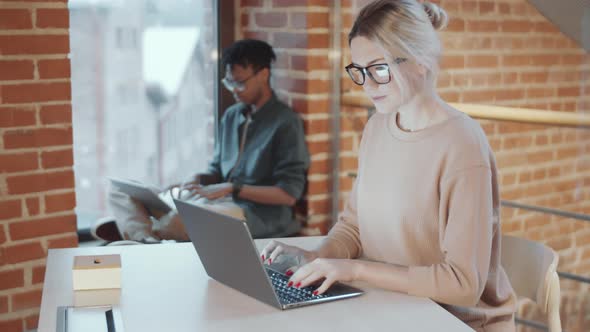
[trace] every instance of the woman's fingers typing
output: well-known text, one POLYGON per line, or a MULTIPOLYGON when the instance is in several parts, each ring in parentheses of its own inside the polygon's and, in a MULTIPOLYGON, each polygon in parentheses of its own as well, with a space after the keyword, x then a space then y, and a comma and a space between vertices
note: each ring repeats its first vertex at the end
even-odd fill
POLYGON ((268 260, 268 261, 270 265, 273 261, 276 262, 278 257, 285 252, 285 246, 282 244, 278 244, 274 249, 269 255, 268 260))
MULTIPOLYGON (((294 272, 293 276, 290 278, 289 283, 293 286, 300 288, 298 287, 306 287, 304 286, 303 285, 303 281, 310 281, 308 280, 306 279, 311 276, 316 274, 312 265, 312 263, 309 263, 304 265, 294 272)), ((311 281, 307 284, 305 285, 307 285, 314 281, 311 281)))
POLYGON ((291 276, 298 270, 300 266, 296 265, 290 267, 285 270, 285 274, 290 277, 291 276))
POLYGON ((319 258, 299 268, 291 277, 289 281, 289 285, 297 287, 306 287, 318 282, 321 281, 321 283, 316 289, 317 293, 313 293, 316 295, 322 294, 333 284, 338 281, 354 281, 357 277, 358 265, 357 265, 349 260, 341 259, 327 259, 319 258))
POLYGON ((285 270, 285 274, 290 277, 288 286, 300 288, 311 286, 317 284, 319 285, 314 292, 315 295, 320 295, 327 291, 335 282, 340 280, 347 281, 351 279, 351 267, 346 260, 319 259, 314 257, 313 261, 306 263, 304 258, 306 251, 299 248, 287 245, 283 243, 271 240, 264 248, 261 252, 261 258, 264 263, 271 264, 278 261, 281 256, 286 255, 294 255, 301 256, 303 265, 293 265, 285 270))
POLYGON ((315 284, 317 285, 319 280, 320 281, 326 278, 323 272, 324 271, 313 271, 308 275, 296 283, 299 284, 299 287, 306 287, 311 286, 315 284))
POLYGON ((279 244, 280 243, 274 240, 271 240, 263 249, 261 252, 261 259, 263 262, 267 262, 269 258, 279 244))
POLYGON ((271 240, 265 247, 261 252, 261 259, 269 264, 272 264, 272 262, 277 260, 278 257, 284 254, 297 254, 301 249, 283 244, 283 243, 275 241, 276 240, 271 240))
POLYGON ((336 280, 329 278, 325 278, 325 279, 318 288, 314 291, 314 295, 320 295, 324 293, 334 284, 336 280))

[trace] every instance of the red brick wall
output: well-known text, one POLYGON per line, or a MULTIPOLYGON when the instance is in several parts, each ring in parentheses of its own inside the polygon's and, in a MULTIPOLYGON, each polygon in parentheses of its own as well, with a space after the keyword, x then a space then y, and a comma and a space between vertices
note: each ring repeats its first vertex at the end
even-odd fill
POLYGON ((0 1, 0 331, 21 331, 36 328, 39 311, 47 250, 52 248, 77 246, 74 187, 71 107, 69 47, 69 17, 66 0, 58 1, 0 1))
MULTIPOLYGON (((447 12, 451 18, 449 27, 441 33, 444 49, 444 55, 438 85, 441 96, 449 102, 472 103, 583 113, 590 111, 590 56, 564 35, 525 0, 472 1, 462 0, 436 0, 447 12)), ((590 130, 533 125, 494 121, 480 121, 495 152, 499 168, 502 199, 590 214, 590 130)), ((590 277, 590 223, 503 207, 502 214, 502 227, 504 232, 546 243, 560 254, 559 270, 590 277)), ((569 331, 586 331, 590 329, 590 285, 561 279, 563 327, 569 331)), ((360 108, 344 107, 342 113, 341 182, 346 180, 345 174, 356 170, 356 162, 352 157, 356 155, 361 132, 367 117, 367 111, 360 108)), ((343 46, 354 16, 367 0, 352 0, 344 10, 343 46)), ((520 316, 531 319, 545 321, 535 306, 522 306, 520 316)), ((344 94, 356 95, 363 93, 343 74, 342 81, 344 94)), ((350 179, 343 188, 343 199, 352 184, 350 179)), ((343 63, 350 63, 349 55, 345 52, 343 63)))
POLYGON ((273 70, 273 86, 279 97, 292 106, 294 110, 300 114, 304 121, 307 142, 311 157, 311 164, 308 176, 307 196, 299 208, 306 224, 304 234, 319 234, 327 231, 331 218, 331 173, 330 98, 330 63, 328 56, 330 49, 330 14, 331 2, 318 0, 236 0, 238 8, 236 12, 237 39, 246 38, 254 38, 267 41, 274 47, 277 54, 277 61, 273 70))

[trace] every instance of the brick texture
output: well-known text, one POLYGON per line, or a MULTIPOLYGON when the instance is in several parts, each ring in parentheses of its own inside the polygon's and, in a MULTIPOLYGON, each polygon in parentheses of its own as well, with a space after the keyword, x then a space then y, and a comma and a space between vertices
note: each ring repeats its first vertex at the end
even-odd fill
POLYGON ((37 329, 45 266, 45 260, 48 248, 73 247, 77 246, 74 187, 70 72, 69 49, 69 14, 66 0, 44 0, 26 1, 11 1, 8 6, 0 6, 0 331, 14 332, 37 329))
POLYGON ((235 1, 239 6, 235 19, 239 25, 239 38, 256 38, 268 41, 275 49, 277 60, 273 73, 273 87, 281 99, 290 104, 303 118, 312 161, 309 175, 321 173, 318 178, 308 182, 306 198, 296 207, 298 217, 307 227, 303 230, 304 234, 321 234, 327 230, 326 224, 317 220, 327 221, 331 212, 331 201, 324 196, 331 190, 331 181, 328 175, 331 165, 325 155, 331 152, 331 139, 318 140, 312 136, 330 135, 329 105, 331 86, 329 80, 329 72, 331 65, 328 57, 330 44, 330 2, 299 0, 273 0, 271 1, 235 1), (308 49, 314 49, 314 54, 307 53, 308 49), (314 221, 308 217, 313 214, 314 221))
POLYGON ((23 270, 8 270, 6 271, 0 272, 0 290, 4 290, 13 288, 22 287, 24 284, 24 275, 23 270))

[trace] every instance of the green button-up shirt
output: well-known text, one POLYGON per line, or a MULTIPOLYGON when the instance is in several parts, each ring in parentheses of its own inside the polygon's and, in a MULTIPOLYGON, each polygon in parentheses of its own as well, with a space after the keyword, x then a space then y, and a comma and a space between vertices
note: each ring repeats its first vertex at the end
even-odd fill
MULTIPOLYGON (((278 100, 273 92, 271 99, 259 109, 251 115, 251 121, 248 127, 243 153, 237 165, 241 134, 247 118, 242 112, 246 106, 240 102, 226 109, 221 121, 218 141, 215 146, 214 158, 209 167, 209 173, 220 175, 224 181, 228 181, 228 175, 246 185, 269 186, 278 186, 298 200, 302 195, 305 185, 307 168, 309 167, 309 157, 301 118, 285 104, 278 100)), ((284 205, 267 205, 239 199, 235 202, 243 209, 252 236, 256 238, 288 236, 298 232, 302 226, 295 220, 292 207, 284 205)))

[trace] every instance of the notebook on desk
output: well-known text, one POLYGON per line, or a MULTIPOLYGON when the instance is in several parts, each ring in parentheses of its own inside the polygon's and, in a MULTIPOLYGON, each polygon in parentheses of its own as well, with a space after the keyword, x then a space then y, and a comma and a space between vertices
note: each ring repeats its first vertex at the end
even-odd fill
POLYGON ((327 292, 318 296, 313 295, 314 287, 307 287, 298 289, 294 287, 287 287, 288 277, 280 272, 263 265, 248 228, 244 221, 211 211, 190 203, 174 199, 174 202, 181 217, 182 222, 208 275, 212 278, 234 289, 258 300, 280 309, 287 309, 337 300, 358 296, 364 293, 359 289, 339 283, 334 284, 327 292))

